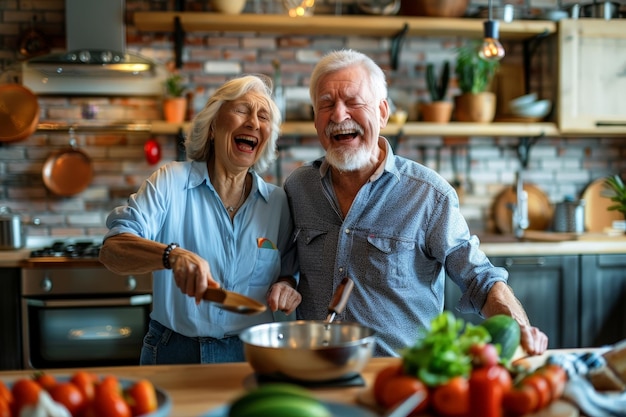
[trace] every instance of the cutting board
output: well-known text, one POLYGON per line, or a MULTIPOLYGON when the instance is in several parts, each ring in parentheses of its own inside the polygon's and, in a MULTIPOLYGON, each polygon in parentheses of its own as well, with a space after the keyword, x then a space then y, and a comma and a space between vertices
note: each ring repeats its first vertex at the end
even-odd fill
POLYGON ((609 211, 608 207, 613 204, 604 185, 605 178, 600 178, 595 180, 587 186, 582 195, 582 199, 585 201, 585 230, 589 232, 602 232, 606 229, 612 228, 613 221, 618 220, 624 220, 624 216, 619 211, 609 211))
MULTIPOLYGON (((528 193, 528 202, 529 230, 545 230, 549 228, 552 218, 554 209, 547 196, 538 186, 528 183, 523 183, 523 189, 528 193)), ((500 233, 508 234, 513 232, 512 221, 512 205, 516 204, 517 200, 517 195, 515 186, 508 186, 499 194, 496 197, 493 204, 492 211, 496 227, 500 233)))

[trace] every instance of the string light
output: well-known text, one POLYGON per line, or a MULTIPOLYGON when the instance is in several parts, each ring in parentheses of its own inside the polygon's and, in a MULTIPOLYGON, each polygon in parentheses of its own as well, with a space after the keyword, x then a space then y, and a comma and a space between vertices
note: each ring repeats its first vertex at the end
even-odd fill
POLYGON ((496 61, 502 59, 505 55, 505 51, 503 45, 498 41, 499 35, 499 22, 492 19, 492 0, 489 0, 488 9, 488 20, 484 22, 484 39, 481 47, 479 50, 479 56, 485 60, 496 61))

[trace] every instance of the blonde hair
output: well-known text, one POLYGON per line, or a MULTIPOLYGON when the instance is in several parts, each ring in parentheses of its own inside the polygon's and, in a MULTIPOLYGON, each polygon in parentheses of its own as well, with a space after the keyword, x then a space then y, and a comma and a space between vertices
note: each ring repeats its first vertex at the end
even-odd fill
POLYGON ((212 147, 209 138, 210 127, 216 118, 221 106, 226 102, 236 100, 251 91, 258 92, 265 96, 270 111, 271 127, 269 142, 252 168, 260 173, 268 169, 277 156, 276 145, 282 120, 280 111, 272 98, 272 83, 268 77, 253 75, 246 75, 228 81, 221 86, 213 93, 204 107, 194 118, 188 135, 184 143, 187 159, 195 161, 208 161, 211 155, 212 147))

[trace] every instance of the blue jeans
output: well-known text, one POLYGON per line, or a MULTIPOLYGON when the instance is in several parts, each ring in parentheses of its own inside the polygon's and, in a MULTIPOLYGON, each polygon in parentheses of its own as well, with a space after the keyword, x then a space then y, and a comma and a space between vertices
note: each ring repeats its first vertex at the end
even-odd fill
POLYGON ((240 362, 245 361, 243 350, 243 342, 236 336, 219 339, 208 337, 187 337, 175 332, 156 321, 151 319, 148 331, 143 340, 140 361, 140 365, 210 363, 227 362, 240 362))

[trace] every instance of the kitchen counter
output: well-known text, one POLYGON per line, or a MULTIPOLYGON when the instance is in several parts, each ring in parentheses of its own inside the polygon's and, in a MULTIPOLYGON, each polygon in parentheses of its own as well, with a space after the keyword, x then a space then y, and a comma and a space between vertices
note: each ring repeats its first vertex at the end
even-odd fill
MULTIPOLYGON (((247 363, 237 363, 198 365, 173 365, 110 367, 102 368, 89 368, 90 371, 100 375, 112 374, 120 378, 126 378, 134 380, 145 378, 149 379, 159 388, 168 393, 172 400, 173 404, 171 416, 182 417, 202 416, 210 410, 230 402, 236 397, 256 385, 255 376, 252 369, 247 363)), ((355 404, 358 396, 366 387, 360 386, 345 388, 315 388, 314 392, 318 397, 328 401, 355 404)), ((371 386, 376 375, 382 368, 397 360, 396 358, 372 358, 362 373, 362 377, 366 382, 366 386, 371 386)), ((5 371, 0 373, 0 380, 9 382, 21 377, 32 375, 32 371, 5 371)), ((51 370, 46 372, 58 375, 71 375, 75 370, 69 370, 51 370)), ((547 354, 558 352, 554 350, 540 357, 531 358, 533 362, 538 364, 543 363, 547 354)))
MULTIPOLYGON (((606 234, 584 234, 580 235, 568 234, 557 234, 545 232, 540 234, 534 233, 532 237, 520 240, 511 235, 500 235, 492 234, 484 235, 478 234, 482 250, 489 256, 555 255, 586 254, 626 254, 626 235, 622 234, 617 236, 606 234)), ((21 267, 24 260, 28 258, 33 246, 28 244, 29 247, 11 251, 0 251, 0 268, 21 267)))

